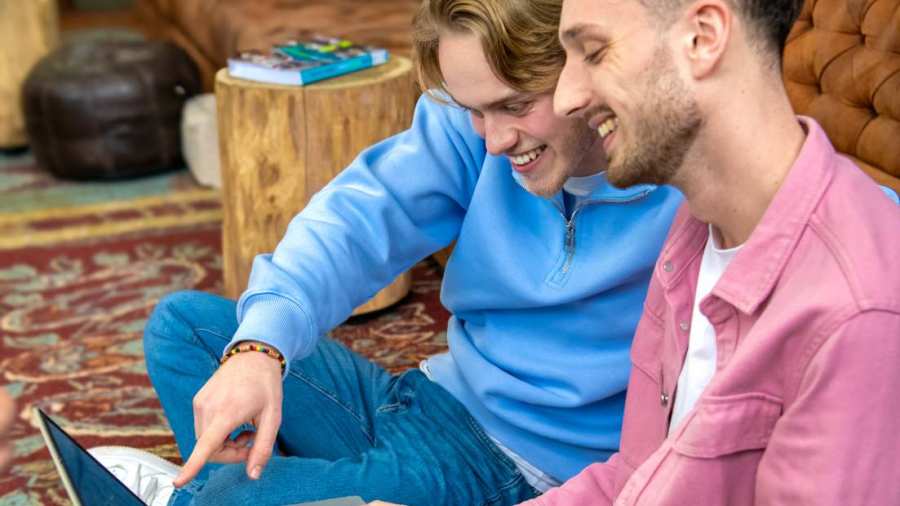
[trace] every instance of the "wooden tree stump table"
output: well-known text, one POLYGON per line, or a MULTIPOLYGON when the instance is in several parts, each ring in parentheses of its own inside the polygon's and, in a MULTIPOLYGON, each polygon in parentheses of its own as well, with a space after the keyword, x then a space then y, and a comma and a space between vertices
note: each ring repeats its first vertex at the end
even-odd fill
MULTIPOLYGON (((383 65, 307 86, 283 86, 232 78, 224 68, 217 73, 215 88, 217 106, 224 208, 223 253, 225 293, 236 298, 246 287, 253 258, 258 254, 273 251, 294 215, 302 209, 313 195, 323 187, 364 149, 374 143, 409 127, 417 94, 410 60, 395 56, 383 65)), ((403 298, 411 287, 411 274, 406 272, 353 313, 359 314, 384 308, 403 298)))
POLYGON ((22 86, 28 73, 37 61, 57 45, 59 37, 59 26, 57 0, 0 0, 0 148, 24 146, 27 142, 21 96, 22 86))

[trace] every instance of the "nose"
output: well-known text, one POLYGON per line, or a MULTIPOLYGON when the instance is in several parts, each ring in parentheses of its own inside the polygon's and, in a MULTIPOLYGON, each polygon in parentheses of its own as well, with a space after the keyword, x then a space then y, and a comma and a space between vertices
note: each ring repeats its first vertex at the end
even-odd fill
POLYGON ((483 119, 484 136, 488 152, 492 155, 499 155, 504 153, 511 149, 516 143, 516 131, 513 125, 505 118, 497 117, 502 115, 486 114, 483 119))
POLYGON ((579 116, 587 110, 591 96, 588 76, 578 58, 567 58, 558 80, 553 99, 554 113, 560 117, 579 116))

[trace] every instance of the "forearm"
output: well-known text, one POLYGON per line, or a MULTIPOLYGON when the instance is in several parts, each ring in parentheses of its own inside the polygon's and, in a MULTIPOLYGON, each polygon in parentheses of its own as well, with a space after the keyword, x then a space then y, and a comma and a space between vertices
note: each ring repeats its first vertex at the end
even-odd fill
POLYGON ((575 506, 612 504, 615 492, 614 487, 616 474, 618 470, 620 455, 615 453, 607 462, 593 464, 587 467, 583 471, 560 486, 550 489, 544 494, 530 501, 524 502, 522 506, 575 506))
POLYGON ((458 131, 460 119, 433 105, 420 103, 412 129, 368 149, 321 191, 291 223, 285 235, 271 255, 261 255, 255 258, 247 290, 238 302, 239 328, 234 340, 257 339, 279 348, 290 361, 310 354, 318 337, 346 318, 354 308, 369 298, 421 258, 451 242, 458 232, 484 157, 483 144, 471 143, 472 137, 458 131))

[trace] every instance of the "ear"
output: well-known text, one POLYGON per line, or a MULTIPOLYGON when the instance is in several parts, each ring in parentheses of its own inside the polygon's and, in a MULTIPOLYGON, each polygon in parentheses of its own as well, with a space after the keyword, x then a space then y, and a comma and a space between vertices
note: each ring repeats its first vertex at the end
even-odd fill
POLYGON ((731 6, 724 0, 697 0, 686 11, 683 18, 686 28, 683 48, 689 64, 691 73, 694 79, 702 79, 713 73, 721 61, 730 41, 734 16, 731 6))

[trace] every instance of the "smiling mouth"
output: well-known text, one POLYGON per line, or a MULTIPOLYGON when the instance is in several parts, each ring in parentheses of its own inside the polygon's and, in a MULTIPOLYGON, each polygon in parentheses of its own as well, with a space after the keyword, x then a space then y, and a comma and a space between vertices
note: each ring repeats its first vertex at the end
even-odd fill
POLYGON ((615 131, 616 131, 618 127, 619 121, 617 117, 611 117, 603 122, 597 127, 597 131, 601 139, 605 139, 615 131))
POLYGON ((521 154, 508 156, 512 163, 518 166, 524 166, 529 164, 538 158, 546 149, 546 145, 543 145, 531 150, 521 154))

